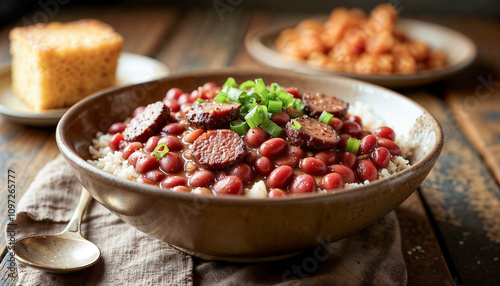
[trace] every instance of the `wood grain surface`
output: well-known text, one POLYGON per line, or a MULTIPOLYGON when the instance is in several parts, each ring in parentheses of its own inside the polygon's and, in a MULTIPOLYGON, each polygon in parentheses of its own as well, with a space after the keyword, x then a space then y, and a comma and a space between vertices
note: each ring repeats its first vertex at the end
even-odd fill
MULTIPOLYGON (((402 249, 408 269, 408 285, 415 285, 499 285, 500 205, 500 192, 498 187, 500 162, 500 106, 498 102, 500 86, 486 87, 479 92, 488 91, 491 95, 478 98, 475 89, 482 82, 478 77, 482 76, 487 82, 491 73, 493 81, 499 81, 500 55, 496 52, 500 43, 500 39, 492 39, 491 35, 500 30, 500 21, 469 17, 465 19, 452 16, 421 16, 415 18, 445 25, 458 30, 473 38, 479 48, 478 61, 469 69, 449 80, 421 88, 400 91, 424 106, 434 114, 444 129, 446 138, 445 147, 438 163, 420 189, 397 209, 401 229, 402 249), (475 96, 479 103, 474 110, 466 110, 469 96, 475 96)), ((65 10, 52 19, 64 21, 89 17, 101 19, 114 27, 125 39, 124 50, 154 57, 167 64, 173 73, 202 69, 209 69, 232 66, 244 68, 265 68, 248 55, 244 47, 243 38, 248 31, 280 23, 294 17, 304 17, 308 15, 296 14, 273 13, 236 8, 229 12, 221 19, 215 10, 190 9, 186 10, 166 7, 153 9, 65 10)), ((41 167, 59 153, 54 138, 54 128, 29 127, 12 123, 0 117, 0 164, 2 172, 0 195, 6 197, 6 174, 9 169, 16 171, 16 188, 18 197, 22 195, 41 167)), ((8 54, 8 31, 11 27, 0 30, 0 63, 7 63, 10 58, 8 54)), ((14 279, 8 277, 8 255, 2 261, 3 276, 0 284, 13 285, 14 279)), ((0 249, 5 254, 5 237, 3 231, 0 235, 0 249)), ((5 214, 7 205, 1 204, 0 211, 5 214)), ((2 230, 7 220, 2 215, 2 230)))

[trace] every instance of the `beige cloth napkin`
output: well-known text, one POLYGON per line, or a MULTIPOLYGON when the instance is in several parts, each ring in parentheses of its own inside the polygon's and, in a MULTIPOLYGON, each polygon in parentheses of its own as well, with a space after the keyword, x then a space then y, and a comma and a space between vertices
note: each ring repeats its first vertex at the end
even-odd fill
MULTIPOLYGON (((95 201, 92 201, 85 214, 82 226, 83 236, 94 242, 100 247, 102 254, 100 261, 90 268, 77 273, 62 275, 49 274, 18 263, 18 285, 279 285, 405 285, 407 280, 406 269, 401 250, 399 228, 396 215, 392 213, 370 227, 350 237, 337 242, 312 249, 298 256, 277 262, 242 264, 211 262, 204 262, 175 250, 167 244, 150 237, 123 222, 95 201)), ((62 230, 71 216, 79 198, 81 187, 60 155, 41 170, 19 203, 16 224, 17 238, 40 233, 56 233, 62 230)))

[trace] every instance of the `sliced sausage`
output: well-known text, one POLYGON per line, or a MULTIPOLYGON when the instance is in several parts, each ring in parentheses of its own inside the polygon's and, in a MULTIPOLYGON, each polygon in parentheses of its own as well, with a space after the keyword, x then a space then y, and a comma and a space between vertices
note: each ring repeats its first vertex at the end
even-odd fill
POLYGON ((206 101, 196 105, 188 112, 187 117, 189 122, 201 128, 208 129, 228 128, 231 121, 238 119, 239 111, 241 104, 237 103, 219 103, 212 101, 206 101))
POLYGON ((139 113, 136 117, 134 117, 123 132, 126 141, 133 142, 141 142, 143 143, 147 141, 149 137, 153 136, 160 128, 166 124, 169 118, 170 112, 169 108, 161 101, 157 101, 157 102, 147 105, 143 112, 139 113))
POLYGON ((318 118, 324 110, 332 114, 338 118, 343 118, 347 114, 349 103, 335 97, 326 95, 321 93, 304 93, 302 99, 305 106, 305 112, 312 117, 318 118))
POLYGON ((209 170, 223 170, 244 160, 247 150, 246 145, 243 140, 238 134, 231 130, 225 129, 219 129, 217 130, 209 131, 203 134, 195 140, 192 146, 192 153, 197 164, 202 167, 209 170))
POLYGON ((302 117, 294 119, 301 125, 299 130, 294 129, 291 122, 287 123, 286 128, 286 133, 291 144, 310 150, 326 150, 334 148, 340 141, 340 137, 334 129, 329 125, 321 122, 316 119, 309 117, 302 117))

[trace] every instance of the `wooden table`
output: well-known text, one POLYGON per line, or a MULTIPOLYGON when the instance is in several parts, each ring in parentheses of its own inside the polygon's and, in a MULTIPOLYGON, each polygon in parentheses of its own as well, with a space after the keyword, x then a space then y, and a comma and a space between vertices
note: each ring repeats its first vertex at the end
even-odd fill
MULTIPOLYGON (((445 133, 445 145, 439 160, 432 172, 417 191, 397 209, 402 234, 402 249, 408 270, 408 285, 500 285, 500 76, 500 40, 498 36, 500 21, 478 17, 441 16, 419 16, 414 18, 440 24, 457 30, 467 35, 477 44, 479 51, 478 57, 471 67, 449 79, 432 85, 399 91, 427 108, 439 121, 445 133)), ((151 9, 135 9, 63 10, 49 20, 64 21, 90 17, 100 19, 112 25, 125 39, 124 50, 156 58, 168 65, 173 73, 230 66, 243 67, 263 67, 248 55, 243 44, 244 35, 249 31, 272 25, 299 15, 236 8, 227 11, 220 17, 214 9, 193 9, 182 11, 175 8, 164 7, 151 9)), ((8 170, 15 170, 16 202, 20 198, 41 167, 59 154, 54 137, 54 127, 43 128, 18 125, 0 117, 0 135, 1 197, 7 198, 8 170)), ((13 26, 0 31, 0 64, 9 63, 8 44, 8 32, 13 26)), ((6 200, 2 199, 0 207, 2 231, 6 223, 8 207, 6 200)), ((2 283, 12 284, 14 279, 7 277, 9 272, 3 260, 2 265, 2 283)), ((4 258, 6 248, 5 235, 3 230, 0 234, 0 249, 4 258)))

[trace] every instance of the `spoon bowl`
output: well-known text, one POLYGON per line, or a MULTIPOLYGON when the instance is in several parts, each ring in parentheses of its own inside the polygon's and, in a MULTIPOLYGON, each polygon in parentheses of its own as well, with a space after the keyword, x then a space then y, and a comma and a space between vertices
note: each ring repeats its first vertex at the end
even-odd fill
POLYGON ((13 250, 18 261, 28 265, 50 273, 68 273, 78 271, 94 265, 100 259, 100 249, 94 244, 81 236, 81 218, 86 207, 92 198, 85 189, 82 189, 81 198, 76 210, 67 227, 61 233, 52 235, 39 235, 27 237, 16 241, 13 250))

